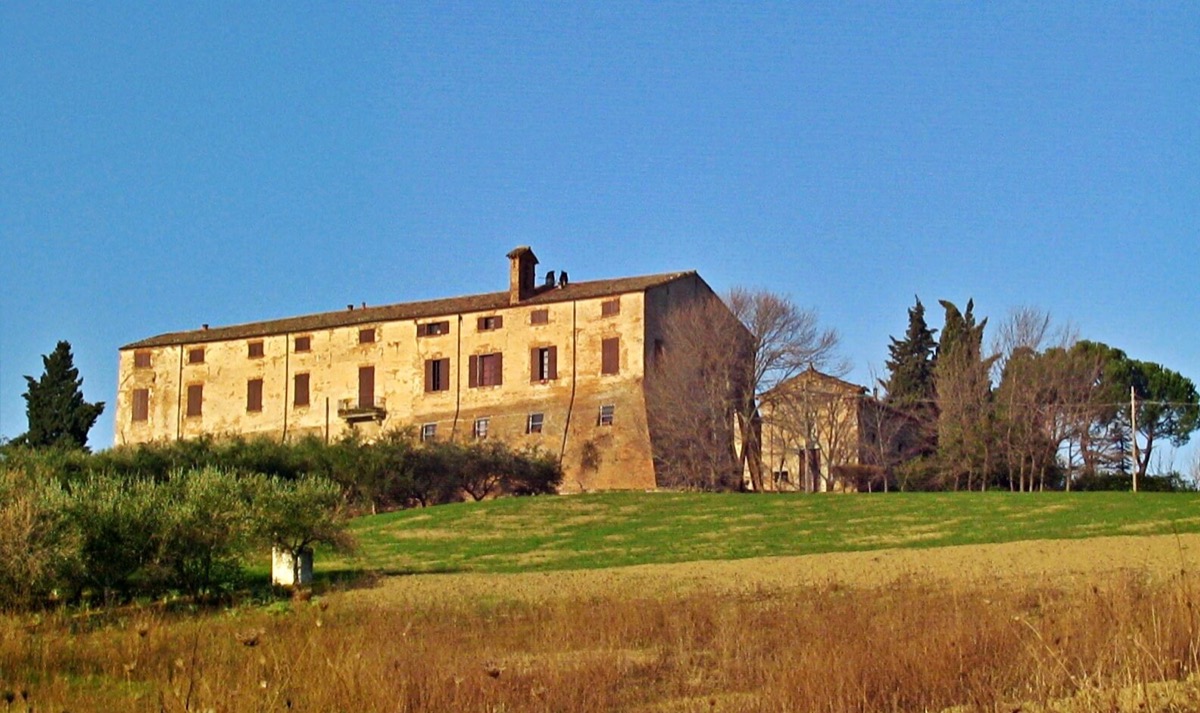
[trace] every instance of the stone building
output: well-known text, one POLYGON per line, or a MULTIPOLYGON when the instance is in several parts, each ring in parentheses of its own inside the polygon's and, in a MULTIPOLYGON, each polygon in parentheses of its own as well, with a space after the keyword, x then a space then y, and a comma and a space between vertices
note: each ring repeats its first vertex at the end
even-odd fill
POLYGON ((915 425, 909 417, 887 406, 868 393, 866 388, 810 368, 777 386, 760 407, 762 452, 765 479, 771 489, 809 492, 882 490, 887 484, 891 469, 900 463, 916 437, 915 425))
POLYGON ((529 247, 520 247, 509 253, 509 287, 506 291, 421 302, 358 308, 247 324, 162 334, 120 348, 116 422, 117 445, 234 434, 261 435, 289 439, 309 435, 335 440, 354 430, 368 439, 386 429, 411 427, 422 440, 499 438, 516 447, 535 446, 558 455, 564 469, 563 491, 654 488, 656 484, 645 380, 654 376, 650 366, 663 348, 663 323, 673 311, 697 300, 720 300, 694 271, 571 283, 565 272, 536 280, 537 258, 529 247))

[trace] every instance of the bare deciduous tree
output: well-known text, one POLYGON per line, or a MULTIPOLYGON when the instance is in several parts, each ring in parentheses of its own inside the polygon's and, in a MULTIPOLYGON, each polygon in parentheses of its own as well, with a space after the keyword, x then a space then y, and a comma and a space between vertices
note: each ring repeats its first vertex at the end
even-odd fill
POLYGON ((758 397, 743 400, 737 413, 740 436, 739 462, 749 471, 752 490, 764 491, 760 454, 761 450, 755 422, 758 408, 773 406, 773 400, 786 398, 786 394, 775 387, 797 375, 810 366, 832 375, 843 375, 849 368, 838 352, 840 338, 835 329, 821 327, 815 310, 798 307, 790 298, 762 289, 734 288, 728 295, 728 307, 749 332, 751 339, 750 358, 738 363, 743 374, 736 380, 745 386, 743 393, 758 397))
POLYGON ((768 291, 735 288, 723 303, 716 299, 701 299, 673 310, 662 325, 663 343, 654 368, 648 372, 646 387, 657 460, 661 472, 670 473, 667 485, 716 487, 748 470, 753 490, 763 491, 758 397, 771 401, 773 388, 811 365, 843 374, 846 365, 837 357, 838 336, 835 330, 821 328, 815 311, 797 307, 789 298, 768 291))
POLYGON ((735 488, 740 481, 734 434, 734 418, 744 398, 737 380, 739 373, 737 362, 748 352, 748 336, 720 301, 714 296, 708 300, 698 300, 674 310, 662 326, 662 348, 655 351, 653 368, 647 370, 645 386, 658 483, 662 487, 708 490, 735 488))

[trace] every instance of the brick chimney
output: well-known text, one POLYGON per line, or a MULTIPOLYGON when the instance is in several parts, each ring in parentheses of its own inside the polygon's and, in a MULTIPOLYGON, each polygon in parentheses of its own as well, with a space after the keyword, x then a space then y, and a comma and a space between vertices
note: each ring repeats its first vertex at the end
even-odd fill
POLYGON ((516 304, 536 294, 535 277, 535 269, 538 261, 531 248, 527 246, 519 246, 507 254, 510 261, 510 304, 516 304))

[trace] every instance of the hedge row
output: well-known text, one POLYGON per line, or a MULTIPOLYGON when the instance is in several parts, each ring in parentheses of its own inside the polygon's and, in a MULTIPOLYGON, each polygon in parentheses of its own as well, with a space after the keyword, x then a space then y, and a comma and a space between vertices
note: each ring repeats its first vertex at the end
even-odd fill
POLYGON ((164 480, 176 471, 214 468, 243 473, 258 473, 292 481, 303 476, 328 478, 339 485, 351 506, 369 511, 435 504, 503 495, 554 493, 562 480, 561 470, 554 456, 539 450, 514 450, 497 441, 420 443, 409 430, 391 431, 371 443, 350 438, 328 443, 314 437, 281 444, 277 439, 235 437, 199 439, 118 447, 94 454, 77 451, 36 451, 10 447, 0 454, 4 461, 15 465, 34 463, 53 472, 64 485, 95 475, 164 480))

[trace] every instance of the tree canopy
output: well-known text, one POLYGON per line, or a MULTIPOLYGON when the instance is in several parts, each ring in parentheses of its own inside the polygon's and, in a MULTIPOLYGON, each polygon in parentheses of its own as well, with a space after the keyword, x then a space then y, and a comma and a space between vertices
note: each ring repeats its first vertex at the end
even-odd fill
POLYGON ((925 318, 925 309, 918 296, 913 307, 908 309, 908 326, 903 340, 892 337, 889 347, 889 358, 885 364, 890 375, 883 384, 887 393, 886 399, 888 404, 905 410, 912 410, 930 402, 934 396, 934 372, 936 343, 934 336, 936 331, 928 328, 925 318))
POLYGON ((88 433, 104 409, 104 402, 89 403, 85 401, 81 390, 83 381, 74 365, 70 343, 60 340, 52 353, 43 356, 44 372, 38 380, 25 375, 28 387, 24 397, 27 401, 28 431, 17 441, 32 447, 62 447, 86 449, 88 433))

